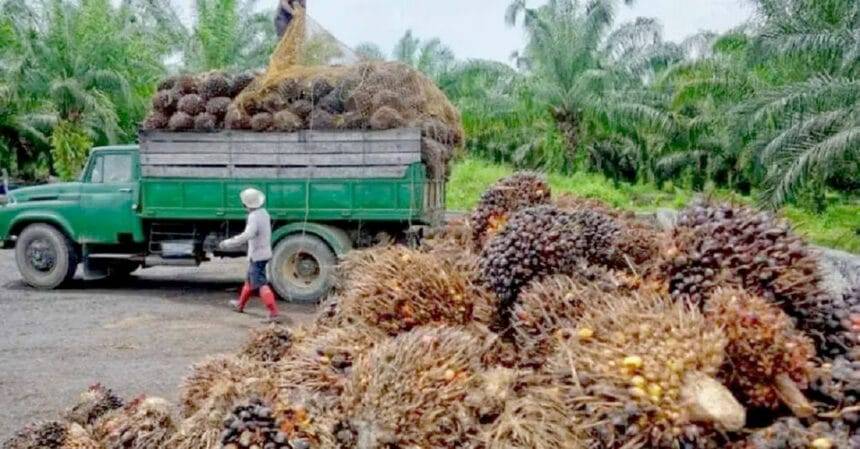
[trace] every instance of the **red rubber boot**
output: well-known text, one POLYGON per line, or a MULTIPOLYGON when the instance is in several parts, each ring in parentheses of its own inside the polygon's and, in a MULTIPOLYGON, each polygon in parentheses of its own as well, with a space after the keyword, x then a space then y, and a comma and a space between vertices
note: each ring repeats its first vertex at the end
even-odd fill
POLYGON ((261 287, 260 292, 260 296, 265 305, 269 312, 269 321, 277 321, 279 316, 279 312, 276 303, 276 297, 274 293, 268 285, 261 287))
POLYGON ((253 292, 249 283, 247 281, 243 286, 240 292, 239 299, 236 301, 231 301, 231 305, 233 305, 236 311, 240 313, 244 313, 244 309, 251 297, 253 292))

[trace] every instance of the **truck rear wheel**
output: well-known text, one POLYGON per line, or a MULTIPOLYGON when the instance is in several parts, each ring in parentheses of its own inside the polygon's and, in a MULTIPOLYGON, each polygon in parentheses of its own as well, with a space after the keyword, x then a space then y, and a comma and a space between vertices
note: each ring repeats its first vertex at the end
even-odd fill
POLYGON ((32 224, 25 228, 18 237, 16 244, 16 262, 23 280, 32 287, 43 289, 53 289, 59 287, 73 278, 78 264, 77 254, 72 244, 66 236, 54 227, 46 224, 32 224))
POLYGON ((334 273, 337 261, 336 255, 324 241, 315 236, 303 234, 295 234, 286 237, 277 244, 273 253, 273 257, 268 267, 270 280, 277 293, 287 301, 302 303, 316 303, 332 289, 334 273))

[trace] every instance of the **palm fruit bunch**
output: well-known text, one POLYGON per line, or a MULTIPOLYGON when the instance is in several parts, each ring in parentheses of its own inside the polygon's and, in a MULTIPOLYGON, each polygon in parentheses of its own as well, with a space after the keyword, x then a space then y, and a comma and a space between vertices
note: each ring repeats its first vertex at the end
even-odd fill
POLYGON ((470 246, 472 230, 470 225, 464 218, 453 217, 440 226, 433 227, 426 232, 420 242, 420 249, 425 252, 444 251, 453 252, 459 254, 463 254, 463 249, 470 246))
POLYGON ((832 423, 822 421, 806 424, 796 417, 783 417, 768 427, 751 432, 746 438, 730 445, 729 449, 854 449, 860 447, 860 434, 854 432, 842 423, 837 421, 832 423))
POLYGON ((297 343, 291 356, 278 367, 277 376, 282 397, 292 399, 291 394, 300 388, 303 392, 320 394, 327 396, 336 396, 340 394, 358 356, 386 338, 385 333, 367 326, 335 327, 319 334, 308 337, 297 343))
MULTIPOLYGON (((842 356, 852 361, 860 361, 860 320, 860 281, 844 291, 841 295, 833 294, 827 297, 831 300, 820 302, 815 321, 816 327, 822 340, 822 356, 831 359, 842 356)), ((860 369, 857 374, 860 376, 860 369)))
POLYGON ((28 425, 2 444, 2 449, 102 449, 101 445, 94 441, 88 432, 78 424, 58 421, 49 421, 44 423, 28 425))
POLYGON ((832 345, 842 337, 826 337, 840 313, 840 306, 820 287, 821 277, 817 259, 802 239, 793 233, 786 222, 776 219, 772 214, 726 204, 697 203, 682 213, 674 233, 676 247, 669 252, 667 267, 670 291, 676 297, 702 304, 719 284, 737 284, 752 293, 780 305, 788 314, 797 320, 798 327, 813 338, 821 354, 838 353, 839 349, 832 345))
POLYGON ((121 408, 124 405, 122 399, 115 395, 112 390, 106 388, 100 384, 94 384, 88 388, 88 390, 81 394, 77 403, 64 414, 64 418, 69 421, 83 426, 93 425, 96 420, 111 411, 121 408))
POLYGON ((475 322, 488 324, 494 319, 495 299, 493 295, 459 269, 456 260, 399 246, 392 246, 366 250, 374 254, 356 256, 358 261, 350 275, 349 288, 340 295, 338 313, 377 328, 392 336, 419 326, 435 324, 464 325, 475 322))
POLYGON ((560 388, 578 428, 591 443, 585 447, 649 447, 662 448, 685 447, 711 447, 716 441, 712 439, 718 432, 739 430, 745 423, 745 411, 726 388, 714 379, 724 362, 726 339, 719 328, 709 323, 701 312, 661 295, 624 295, 608 294, 585 305, 581 319, 559 339, 558 347, 544 368, 560 388))
POLYGON ((666 236, 657 226, 644 220, 637 218, 634 213, 619 210, 599 200, 572 196, 565 194, 554 200, 554 204, 561 209, 568 211, 594 211, 613 218, 621 225, 617 238, 617 246, 616 257, 612 264, 615 268, 624 269, 633 269, 642 274, 659 258, 666 236))
POLYGON ((384 447, 409 447, 442 448, 469 447, 469 443, 480 430, 479 416, 464 399, 479 384, 480 358, 487 349, 487 343, 473 334, 454 328, 421 328, 380 343, 359 358, 350 375, 341 398, 342 419, 332 428, 340 448, 384 447))
POLYGON ((788 224, 777 219, 771 214, 744 207, 699 202, 689 207, 680 216, 674 233, 676 247, 669 255, 668 269, 672 294, 702 304, 717 286, 718 277, 726 276, 726 281, 736 282, 751 292, 784 306, 790 315, 804 317, 804 309, 816 307, 815 303, 822 295, 818 265, 804 241, 790 230, 788 224))
POLYGON ((233 99, 253 81, 253 76, 246 74, 231 76, 217 71, 199 75, 181 75, 168 78, 160 83, 152 100, 152 110, 141 126, 145 130, 167 129, 173 131, 188 131, 192 130, 210 132, 224 128, 226 116, 233 99))
POLYGON ((49 421, 42 423, 29 425, 20 430, 9 439, 4 442, 2 446, 3 449, 59 449, 63 448, 68 436, 68 426, 64 423, 57 421, 49 421))
POLYGON ((99 442, 107 449, 156 449, 163 448, 176 430, 176 426, 173 420, 170 403, 163 399, 152 397, 141 397, 132 401, 124 407, 106 415, 99 420, 94 427, 94 434, 99 442))
POLYGON ((291 348, 293 343, 290 331, 286 328, 275 324, 265 327, 256 329, 251 332, 249 339, 242 351, 243 355, 251 360, 266 363, 277 363, 287 355, 291 348))
POLYGON ((581 440, 574 430, 573 422, 557 388, 543 384, 543 379, 528 370, 524 371, 495 368, 481 374, 481 384, 477 392, 467 397, 467 401, 474 401, 484 406, 487 410, 482 413, 482 422, 488 423, 482 430, 479 439, 487 449, 553 449, 557 448, 576 449, 583 447, 581 440))
POLYGON ((258 398, 253 398, 248 403, 239 405, 234 409, 232 413, 224 422, 224 429, 221 440, 222 448, 227 449, 265 448, 270 449, 295 449, 301 447, 308 448, 309 444, 298 442, 290 443, 288 434, 280 430, 280 426, 275 419, 273 409, 262 400, 258 398))
POLYGON ((479 252, 483 249, 488 239, 495 235, 506 223, 512 214, 521 209, 549 203, 551 195, 550 187, 543 176, 532 172, 520 172, 499 181, 483 193, 481 198, 471 215, 469 222, 472 232, 473 251, 479 252))
POLYGON ((618 227, 609 217, 592 211, 565 212, 553 206, 538 206, 520 210, 514 214, 498 234, 490 240, 481 254, 480 267, 482 280, 500 297, 500 312, 503 322, 507 321, 510 307, 523 287, 533 280, 554 274, 563 274, 571 271, 578 261, 585 261, 596 264, 607 261, 614 252, 614 240, 618 227))
POLYGON ((608 270, 582 264, 572 275, 555 275, 533 282, 523 289, 513 309, 511 327, 514 341, 522 362, 527 366, 538 367, 544 363, 546 356, 552 352, 559 332, 575 326, 580 317, 584 305, 589 303, 593 298, 617 291, 621 288, 620 284, 608 270))
POLYGON ((811 406, 800 391, 809 385, 815 351, 812 341, 796 329, 792 320, 777 306, 763 299, 740 290, 717 290, 705 306, 706 317, 723 329, 728 341, 726 348, 726 362, 721 371, 720 376, 744 404, 752 408, 762 408, 776 410, 786 404, 799 415, 805 416, 811 413, 811 406))
POLYGON ((184 379, 180 388, 181 417, 187 418, 195 414, 212 395, 213 391, 226 385, 242 385, 264 376, 265 372, 260 364, 242 358, 229 355, 213 356, 192 366, 192 373, 184 379))
POLYGON ((220 447, 223 431, 224 421, 230 417, 237 402, 252 397, 268 397, 273 396, 276 390, 275 379, 268 370, 261 370, 256 376, 236 381, 223 381, 213 384, 206 397, 195 411, 184 419, 165 446, 172 449, 207 449, 220 447))
POLYGON ((860 376, 858 372, 860 368, 860 363, 847 360, 842 356, 833 361, 822 364, 814 369, 811 377, 810 388, 810 398, 815 401, 824 404, 829 408, 837 411, 843 421, 855 427, 860 426, 860 410, 858 406, 860 402, 860 376))

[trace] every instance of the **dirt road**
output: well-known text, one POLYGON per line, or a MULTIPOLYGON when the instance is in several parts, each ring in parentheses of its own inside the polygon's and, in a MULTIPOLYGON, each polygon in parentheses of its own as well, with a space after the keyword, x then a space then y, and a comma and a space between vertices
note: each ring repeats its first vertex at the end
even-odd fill
MULTIPOLYGON (((116 284, 99 281, 76 281, 70 288, 51 292, 36 291, 27 287, 19 280, 12 251, 0 251, 0 443, 17 429, 31 421, 51 418, 70 404, 88 385, 99 382, 114 389, 125 398, 145 393, 176 401, 177 387, 192 363, 212 354, 235 351, 243 342, 249 329, 260 326, 266 312, 257 300, 244 316, 232 312, 225 306, 235 295, 245 269, 243 261, 227 261, 207 264, 199 268, 157 268, 138 271, 130 280, 116 284)), ((314 307, 282 304, 286 324, 291 325, 311 319, 314 307)))

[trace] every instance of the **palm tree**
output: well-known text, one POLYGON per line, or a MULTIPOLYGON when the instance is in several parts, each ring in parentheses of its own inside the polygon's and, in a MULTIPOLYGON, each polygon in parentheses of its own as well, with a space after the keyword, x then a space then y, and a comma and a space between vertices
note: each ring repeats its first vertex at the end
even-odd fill
POLYGON ((259 0, 195 0, 196 20, 192 28, 187 30, 180 23, 172 27, 178 29, 181 35, 187 36, 188 44, 185 50, 185 62, 186 68, 197 71, 233 69, 253 69, 265 66, 278 41, 270 12, 258 12, 259 0))
MULTIPOLYGON (((132 135, 145 110, 155 82, 163 75, 162 61, 166 52, 157 45, 157 39, 146 29, 136 24, 128 6, 114 7, 109 0, 44 0, 25 3, 13 0, 3 5, 16 11, 17 28, 16 37, 20 48, 15 65, 10 68, 6 81, 19 93, 16 110, 17 123, 28 117, 40 119, 23 122, 50 123, 50 147, 53 166, 57 174, 66 179, 74 177, 82 165, 92 144, 114 142, 132 135)), ((29 132, 30 137, 38 137, 37 133, 29 132)))
POLYGON ((755 40, 757 55, 774 61, 785 75, 769 88, 739 106, 739 114, 756 136, 754 144, 757 156, 766 169, 762 203, 775 208, 790 199, 804 186, 822 183, 840 175, 856 178, 856 173, 840 173, 846 167, 857 167, 845 161, 860 158, 860 73, 860 4, 853 0, 814 1, 810 0, 757 0, 757 4, 763 25, 755 40))
POLYGON ((631 23, 613 32, 613 28, 618 0, 595 0, 584 4, 577 0, 550 0, 546 5, 536 8, 528 8, 524 0, 515 0, 509 6, 506 13, 506 22, 513 27, 521 20, 529 38, 525 50, 520 56, 533 76, 536 91, 549 107, 558 129, 564 136, 568 149, 572 153, 579 147, 585 110, 594 99, 595 89, 601 90, 609 84, 616 84, 624 78, 619 62, 639 49, 646 47, 655 39, 655 22, 647 20, 631 23))
POLYGON ((421 71, 432 78, 437 79, 452 67, 456 59, 453 51, 442 43, 440 39, 434 38, 423 41, 413 35, 412 31, 408 30, 395 45, 393 52, 393 59, 402 62, 415 68, 421 71))
POLYGON ((356 46, 353 50, 360 60, 365 61, 381 61, 386 59, 385 54, 379 46, 370 42, 364 42, 356 46))

